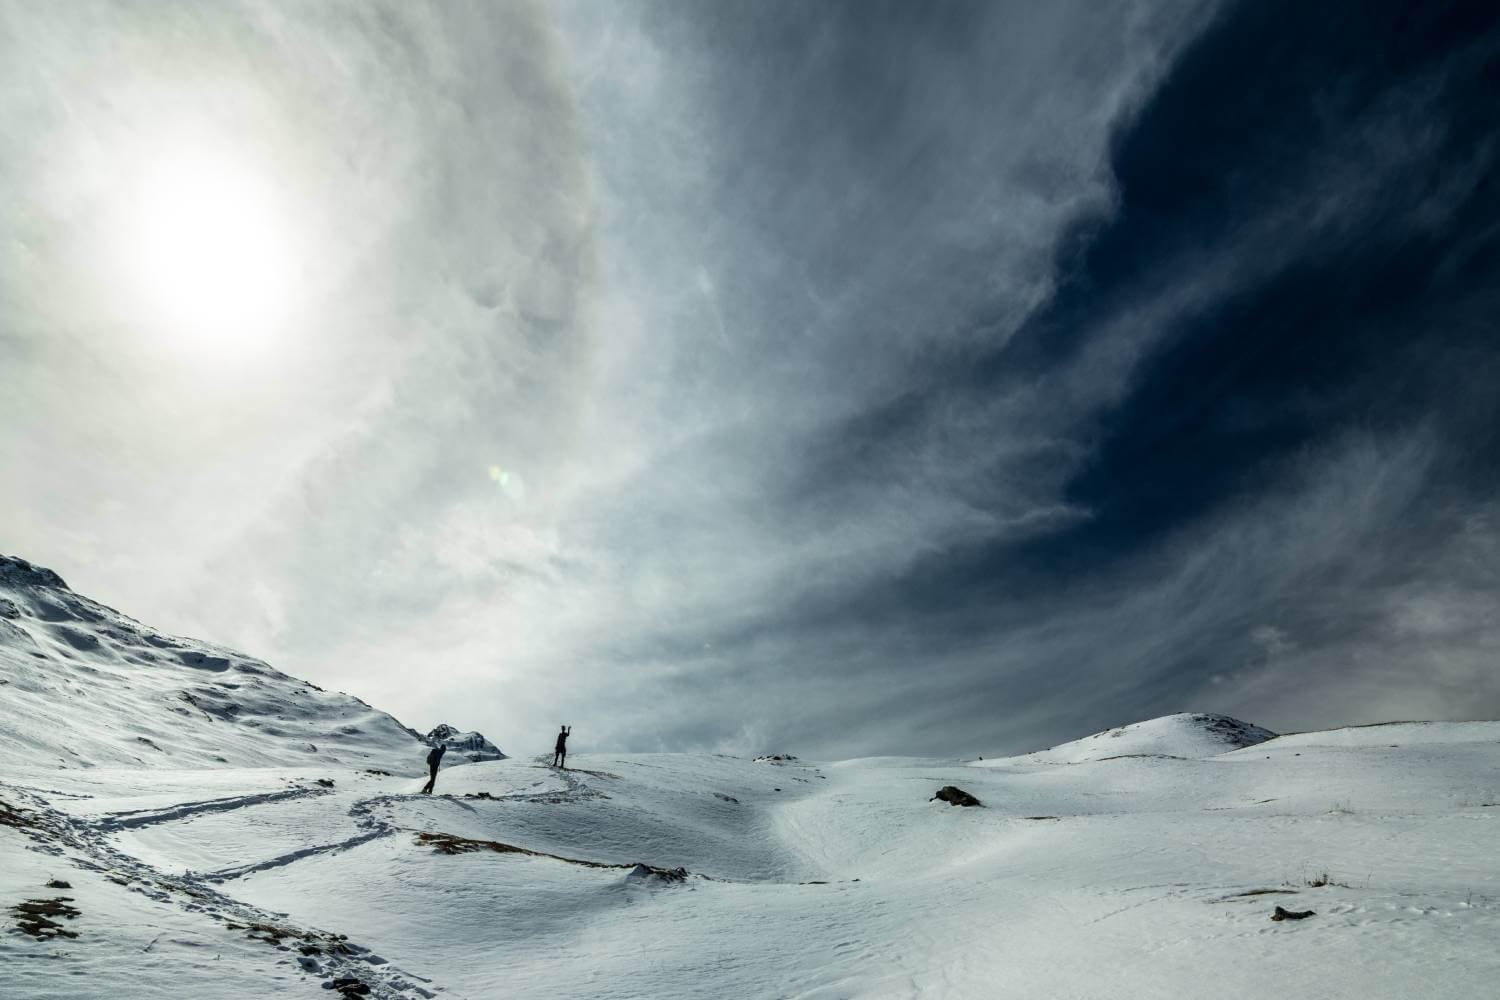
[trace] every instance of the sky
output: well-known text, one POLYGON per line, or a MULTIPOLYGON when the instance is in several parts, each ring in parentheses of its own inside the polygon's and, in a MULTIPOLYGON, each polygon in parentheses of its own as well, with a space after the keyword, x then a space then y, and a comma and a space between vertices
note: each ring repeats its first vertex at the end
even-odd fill
POLYGON ((54 568, 77 590, 155 626, 245 650, 292 674, 360 696, 415 727, 477 728, 512 754, 545 753, 559 723, 575 726, 574 750, 989 755, 1032 749, 1176 710, 1224 712, 1281 732, 1396 719, 1500 718, 1500 10, 1488 3, 862 2, 41 3, 0 0, 0 550, 54 568))

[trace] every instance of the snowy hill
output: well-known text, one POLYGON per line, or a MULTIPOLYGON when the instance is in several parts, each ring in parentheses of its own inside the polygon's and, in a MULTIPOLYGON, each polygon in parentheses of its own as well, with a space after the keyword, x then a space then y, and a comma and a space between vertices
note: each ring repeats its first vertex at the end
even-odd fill
POLYGON ((1192 759, 1208 757, 1257 744, 1277 737, 1272 731, 1225 716, 1196 713, 1181 713, 1123 726, 1050 748, 1029 756, 1039 761, 1063 763, 1074 763, 1132 756, 1160 756, 1192 759))
MULTIPOLYGON (((832 764, 785 760, 777 766, 719 755, 579 755, 576 770, 511 759, 445 770, 434 796, 415 795, 420 781, 347 768, 14 771, 0 782, 0 905, 49 912, 56 930, 0 935, 0 962, 17 997, 198 995, 222 998, 316 995, 320 983, 383 998, 464 997, 1099 997, 1172 998, 1210 994, 1379 998, 1484 995, 1500 971, 1493 943, 1500 931, 1500 742, 1500 723, 1426 723, 1300 734, 1206 757, 1129 755, 1051 764, 1033 755, 976 764, 888 757, 832 764), (931 797, 949 783, 977 795, 983 808, 955 808, 931 797), (1275 922, 1276 907, 1308 917, 1275 922)), ((1181 731, 1181 724, 1155 719, 1135 731, 1181 731)))
POLYGON ((390 716, 351 696, 329 692, 276 671, 263 662, 208 643, 165 635, 69 589, 59 575, 14 557, 0 556, 0 693, 7 709, 0 717, 0 764, 27 762, 62 768, 110 766, 179 768, 183 767, 357 764, 416 772, 424 752, 417 736, 390 716))
MULTIPOLYGON (((1486 995, 1499 975, 1500 723, 1404 723, 1280 737, 1224 716, 1180 715, 1140 722, 1029 755, 977 763, 888 757, 820 764, 782 753, 758 761, 711 754, 574 755, 567 770, 536 760, 497 759, 443 770, 434 795, 418 794, 423 743, 393 719, 350 697, 325 693, 232 651, 162 635, 72 592, 50 572, 11 558, 0 561, 0 800, 0 995, 20 998, 366 996, 378 999, 968 996, 973 998, 1255 996, 1371 998, 1486 995), (933 798, 951 784, 983 803, 966 809, 933 798)), ((481 737, 442 726, 430 738, 493 747, 481 737)))
POLYGON ((506 759, 506 755, 494 744, 477 731, 462 732, 447 724, 439 724, 424 737, 424 742, 430 746, 444 745, 452 753, 460 755, 472 762, 506 759))

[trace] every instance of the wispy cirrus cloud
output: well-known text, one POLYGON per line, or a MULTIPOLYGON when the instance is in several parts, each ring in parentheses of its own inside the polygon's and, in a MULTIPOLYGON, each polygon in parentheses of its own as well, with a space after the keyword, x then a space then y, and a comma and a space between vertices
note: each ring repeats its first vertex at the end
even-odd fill
POLYGON ((1023 749, 1096 727, 1194 706, 1286 728, 1500 705, 1481 670, 1495 581, 1486 573, 1495 394, 1464 376, 1491 365, 1493 200, 1483 98, 1493 31, 1370 8, 1355 19, 1251 5, 594 5, 412 8, 408 5, 12 10, 3 23, 27 58, 9 68, 4 149, 29 153, 4 181, 41 207, 7 218, 35 235, 10 247, 3 293, 20 319, 7 351, 5 459, 30 471, 3 495, 20 550, 145 618, 242 646, 296 672, 355 691, 419 725, 449 719, 523 750, 566 718, 599 747, 752 749, 793 744, 815 754, 1023 749), (284 200, 299 208, 300 299, 274 350, 213 366, 165 343, 57 248, 91 246, 97 224, 71 208, 120 198, 105 164, 157 155, 155 121, 165 107, 272 162, 284 200))

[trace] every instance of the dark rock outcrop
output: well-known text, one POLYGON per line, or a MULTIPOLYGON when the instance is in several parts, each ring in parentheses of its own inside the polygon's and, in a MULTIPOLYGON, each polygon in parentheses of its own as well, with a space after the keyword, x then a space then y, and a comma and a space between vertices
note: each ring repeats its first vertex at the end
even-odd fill
POLYGON ((19 557, 0 555, 0 582, 21 586, 37 586, 68 590, 67 586, 60 576, 52 570, 37 566, 19 557))
POLYGON ((648 879, 670 883, 677 883, 684 882, 689 874, 685 868, 681 867, 670 869, 660 868, 642 863, 637 863, 627 875, 628 879, 644 880, 648 879))
POLYGON ((933 800, 939 800, 947 802, 953 805, 969 807, 974 806, 982 806, 981 802, 974 796, 955 786, 943 786, 933 797, 933 800))
POLYGON ((462 732, 450 725, 440 724, 422 738, 430 746, 445 746, 449 751, 461 754, 473 762, 503 759, 507 758, 501 749, 476 731, 462 732))
POLYGON ((1315 915, 1315 911, 1311 910, 1299 911, 1289 911, 1280 906, 1276 906, 1270 920, 1276 921, 1293 920, 1301 920, 1315 915))

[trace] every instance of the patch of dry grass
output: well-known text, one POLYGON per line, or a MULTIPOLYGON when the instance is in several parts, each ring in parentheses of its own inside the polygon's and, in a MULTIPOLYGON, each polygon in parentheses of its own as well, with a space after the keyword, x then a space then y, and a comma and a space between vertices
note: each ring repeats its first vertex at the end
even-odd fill
POLYGON ((81 911, 70 905, 74 900, 70 897, 56 897, 51 899, 34 899, 17 904, 11 908, 16 918, 16 926, 22 932, 39 939, 53 939, 58 937, 77 938, 79 934, 51 918, 57 917, 70 920, 79 916, 81 911))

